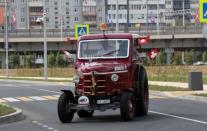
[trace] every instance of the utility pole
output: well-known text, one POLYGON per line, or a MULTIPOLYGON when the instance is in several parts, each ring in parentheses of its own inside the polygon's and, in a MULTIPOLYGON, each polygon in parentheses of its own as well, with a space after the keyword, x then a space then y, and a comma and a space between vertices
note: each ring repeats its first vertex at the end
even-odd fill
POLYGON ((116 0, 116 31, 118 34, 119 28, 118 15, 118 7, 119 9, 118 4, 118 0, 116 0))
POLYGON ((185 11, 184 13, 185 9, 185 0, 183 0, 182 4, 183 8, 182 6, 183 10, 183 32, 186 30, 184 29, 185 27, 185 11))
POLYGON ((147 30, 147 34, 148 32, 149 25, 148 20, 148 0, 146 0, 146 18, 147 30))
POLYGON ((45 0, 43 6, 44 6, 43 9, 43 22, 44 36, 44 80, 47 80, 48 78, 47 62, 47 42, 46 27, 46 10, 45 5, 46 7, 45 0))
POLYGON ((5 44, 6 58, 6 75, 7 79, 9 76, 9 72, 8 59, 8 8, 7 10, 8 5, 7 0, 5 0, 5 44))
POLYGON ((61 25, 60 24, 61 27, 61 42, 63 38, 63 21, 62 8, 62 0, 60 0, 60 11, 61 21, 60 19, 61 25))
POLYGON ((157 0, 157 35, 159 38, 160 27, 159 14, 159 0, 157 0))

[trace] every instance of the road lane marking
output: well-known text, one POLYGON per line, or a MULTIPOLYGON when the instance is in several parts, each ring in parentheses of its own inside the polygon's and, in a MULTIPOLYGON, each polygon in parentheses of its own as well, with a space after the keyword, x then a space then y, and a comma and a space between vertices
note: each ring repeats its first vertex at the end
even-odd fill
POLYGON ((42 97, 47 99, 50 100, 57 100, 58 98, 54 96, 42 96, 42 97))
POLYGON ((152 110, 148 112, 152 113, 157 114, 170 117, 176 118, 184 120, 198 123, 207 125, 207 122, 199 120, 188 118, 174 115, 164 113, 153 111, 152 110))
POLYGON ((44 100, 48 100, 42 97, 36 96, 30 96, 32 97, 28 97, 34 100, 40 101, 44 100))
POLYGON ((48 130, 59 131, 59 130, 54 129, 54 128, 40 122, 36 121, 32 121, 32 123, 39 126, 48 130))
POLYGON ((2 99, 0 99, 0 103, 5 103, 6 101, 2 99))
POLYGON ((158 96, 150 95, 149 98, 152 99, 164 99, 168 97, 166 97, 158 96))
POLYGON ((33 101, 33 100, 27 97, 18 97, 16 98, 22 101, 33 101))
POLYGON ((18 102, 21 101, 15 98, 9 97, 8 97, 6 98, 2 98, 5 100, 11 102, 18 102))

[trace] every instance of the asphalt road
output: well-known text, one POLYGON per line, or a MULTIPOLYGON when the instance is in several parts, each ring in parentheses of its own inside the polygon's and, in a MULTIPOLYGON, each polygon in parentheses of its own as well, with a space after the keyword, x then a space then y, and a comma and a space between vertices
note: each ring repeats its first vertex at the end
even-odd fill
POLYGON ((119 110, 114 111, 110 110, 104 112, 100 112, 96 111, 93 118, 81 119, 75 116, 72 123, 66 124, 62 124, 59 120, 57 114, 57 97, 60 93, 60 89, 64 89, 66 88, 73 89, 73 86, 61 83, 54 83, 30 82, 26 82, 10 81, 0 80, 0 100, 18 108, 22 109, 24 114, 26 115, 26 119, 22 121, 8 124, 0 125, 0 131, 67 131, 107 131, 150 131, 206 131, 207 127, 207 103, 177 99, 163 97, 151 96, 150 103, 150 108, 149 115, 145 117, 137 117, 134 121, 128 122, 123 122, 119 114, 119 110))

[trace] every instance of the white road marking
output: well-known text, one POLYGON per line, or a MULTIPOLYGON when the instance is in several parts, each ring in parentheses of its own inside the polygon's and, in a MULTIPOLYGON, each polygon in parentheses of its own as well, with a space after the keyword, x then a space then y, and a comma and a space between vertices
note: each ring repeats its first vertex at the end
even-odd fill
POLYGON ((39 101, 43 100, 47 100, 47 99, 37 96, 30 96, 32 97, 28 97, 34 100, 38 100, 39 101))
MULTIPOLYGON (((22 88, 31 89, 35 90, 48 92, 53 93, 61 94, 61 92, 48 90, 46 89, 37 88, 33 88, 26 86, 19 86, 7 84, 6 86, 13 87, 22 88)), ((29 86, 31 86, 30 84, 29 86)))
POLYGON ((52 127, 48 127, 48 130, 53 130, 53 128, 52 127))
POLYGON ((5 100, 11 102, 17 102, 21 100, 19 100, 14 98, 8 97, 6 98, 2 98, 5 100))
POLYGON ((47 125, 37 121, 33 121, 31 122, 46 129, 56 131, 60 131, 58 130, 57 130, 47 125))
POLYGON ((148 111, 151 113, 157 114, 170 117, 176 118, 184 120, 198 123, 207 125, 207 122, 194 119, 183 117, 169 114, 159 112, 153 111, 148 111))

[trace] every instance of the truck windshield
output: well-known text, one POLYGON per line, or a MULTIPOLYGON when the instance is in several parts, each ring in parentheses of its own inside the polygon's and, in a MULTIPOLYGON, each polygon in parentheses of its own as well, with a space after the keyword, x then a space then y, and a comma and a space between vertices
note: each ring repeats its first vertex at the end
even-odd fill
POLYGON ((108 58, 127 58, 129 54, 129 40, 127 39, 103 39, 99 40, 84 40, 79 42, 78 53, 78 58, 81 59, 89 59, 108 58))

